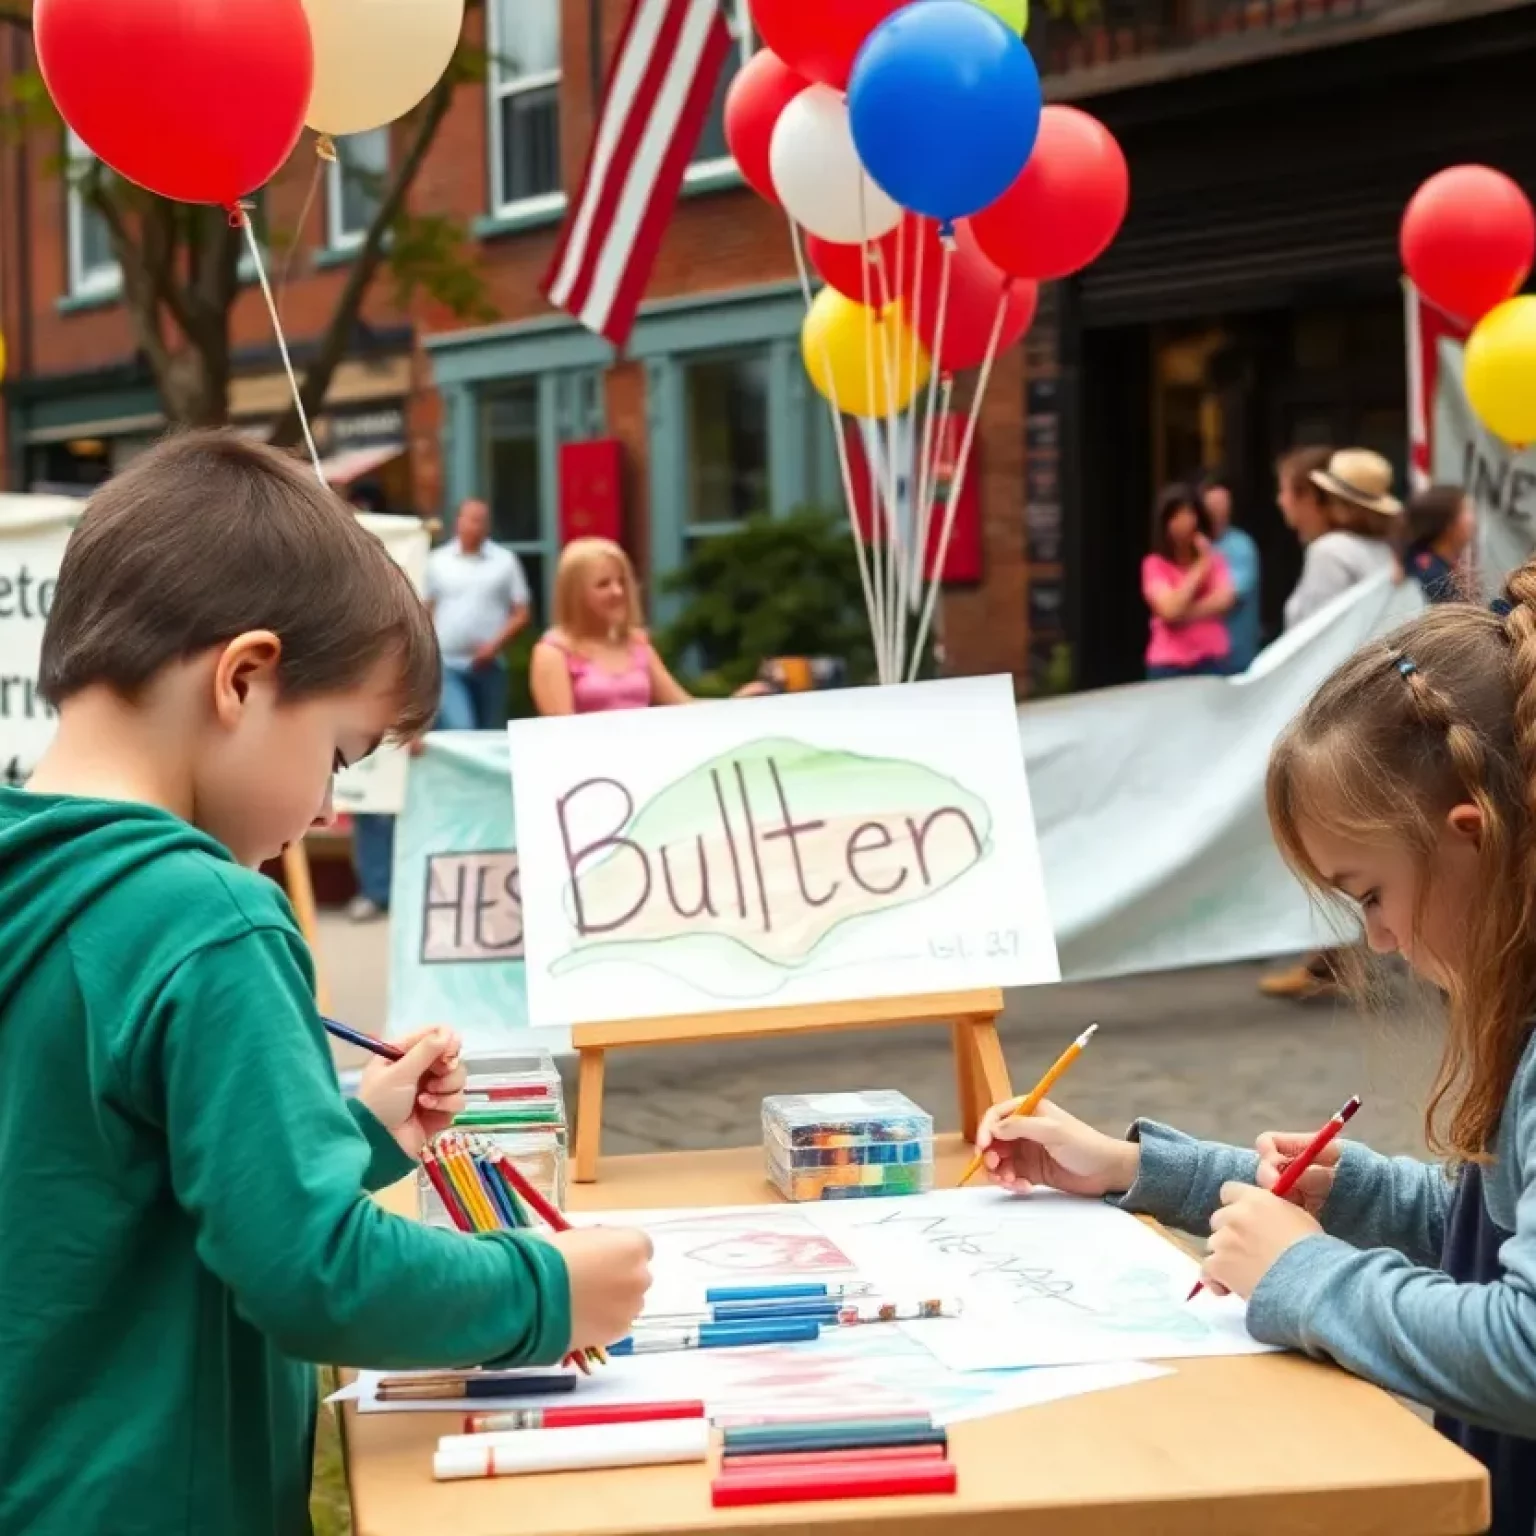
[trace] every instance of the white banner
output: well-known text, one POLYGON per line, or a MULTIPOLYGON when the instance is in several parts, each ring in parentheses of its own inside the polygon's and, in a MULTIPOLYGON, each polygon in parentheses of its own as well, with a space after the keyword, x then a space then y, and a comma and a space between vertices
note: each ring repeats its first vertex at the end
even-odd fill
MULTIPOLYGON (((1023 706, 1016 716, 1062 978, 1072 981, 1294 954, 1329 938, 1273 846, 1264 805, 1264 776, 1272 743, 1322 681, 1368 639, 1384 633, 1423 609, 1418 585, 1382 577, 1348 592, 1265 651, 1246 675, 1140 684, 1023 706)), ((390 1022, 395 1031, 448 1019, 479 1049, 542 1038, 529 1030, 522 948, 522 900, 507 789, 508 768, 521 796, 524 776, 501 733, 435 735, 414 767, 407 809, 397 829, 390 1022)))
MULTIPOLYGON (((30 773, 53 735, 55 715, 36 693, 43 628, 67 540, 86 505, 73 497, 0 495, 0 782, 21 783, 30 773)), ((334 801, 340 811, 394 813, 404 807, 407 754, 399 748, 384 748, 337 778, 334 801)), ((423 590, 429 537, 421 520, 411 517, 359 514, 359 521, 379 538, 419 590, 423 590)))
POLYGON ((1452 339, 1441 339, 1435 389, 1435 410, 1432 440, 1432 478, 1435 483, 1464 486, 1476 506, 1479 532, 1478 563, 1488 597, 1494 595, 1510 571, 1527 560, 1536 548, 1536 450, 1514 451, 1482 426, 1473 412, 1465 392, 1463 347, 1452 339))

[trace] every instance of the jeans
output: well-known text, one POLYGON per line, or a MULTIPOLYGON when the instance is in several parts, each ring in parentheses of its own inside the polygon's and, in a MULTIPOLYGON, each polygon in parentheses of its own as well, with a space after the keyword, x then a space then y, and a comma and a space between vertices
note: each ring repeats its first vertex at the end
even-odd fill
POLYGON ((389 815, 371 814, 358 814, 353 817, 353 861, 360 893, 382 909, 388 909, 390 902, 395 817, 389 815))
POLYGON ((505 663, 499 660, 482 668, 445 665, 437 728, 444 730, 502 730, 507 724, 508 673, 505 663))
POLYGON ((1226 658, 1214 658, 1183 666, 1156 665, 1148 664, 1145 677, 1150 681, 1181 677, 1200 676, 1229 676, 1226 658))

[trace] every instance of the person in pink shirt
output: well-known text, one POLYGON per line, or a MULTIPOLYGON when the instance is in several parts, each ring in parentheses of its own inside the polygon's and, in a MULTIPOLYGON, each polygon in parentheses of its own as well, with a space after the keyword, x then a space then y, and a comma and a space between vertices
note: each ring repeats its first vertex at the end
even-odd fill
POLYGON ((1223 674, 1231 641, 1223 617, 1234 604, 1234 590, 1225 561, 1212 546, 1208 518, 1197 491, 1188 486, 1172 486, 1160 494, 1156 515, 1156 548, 1142 563, 1142 590, 1151 615, 1146 661, 1148 679, 1223 674))
MULTIPOLYGON (((607 539, 581 538, 563 548, 555 576, 554 623, 534 647, 530 668, 530 689, 539 715, 568 715, 694 702, 692 695, 678 683, 650 643, 644 627, 637 580, 631 560, 620 546, 607 539)), ((754 683, 739 691, 739 695, 765 693, 763 685, 754 683)))

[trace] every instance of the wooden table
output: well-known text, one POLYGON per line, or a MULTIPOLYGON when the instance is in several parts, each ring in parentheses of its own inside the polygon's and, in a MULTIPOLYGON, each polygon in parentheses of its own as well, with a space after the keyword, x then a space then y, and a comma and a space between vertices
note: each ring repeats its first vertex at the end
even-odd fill
MULTIPOLYGON (((461 1414, 359 1414, 348 1404, 343 1419, 356 1536, 735 1536, 826 1531, 829 1536, 1359 1536, 1474 1536, 1488 1525, 1488 1494, 1484 1470, 1392 1397, 1337 1370, 1292 1356, 1266 1355, 1176 1362, 1176 1375, 954 1426, 949 1437, 961 1484, 957 1496, 713 1510, 709 1502, 710 1469, 700 1464, 437 1484, 430 1475, 437 1436, 457 1432, 461 1414)), ((575 1190, 576 1209, 630 1209, 760 1203, 777 1197, 762 1178, 760 1150, 610 1159, 598 1184, 575 1190)), ((963 1150, 953 1141, 940 1144, 940 1179, 958 1177, 963 1150)), ((403 1184, 384 1196, 393 1208, 408 1212, 415 1195, 403 1184)))

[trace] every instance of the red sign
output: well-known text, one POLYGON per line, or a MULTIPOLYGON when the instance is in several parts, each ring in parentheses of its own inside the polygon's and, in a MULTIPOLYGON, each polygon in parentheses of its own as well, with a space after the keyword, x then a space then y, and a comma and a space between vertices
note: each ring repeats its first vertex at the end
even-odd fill
POLYGON ((620 440, 611 438, 564 443, 559 450, 559 535, 561 546, 577 538, 600 537, 621 543, 623 530, 622 457, 620 440))

